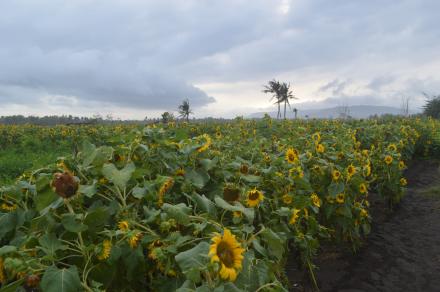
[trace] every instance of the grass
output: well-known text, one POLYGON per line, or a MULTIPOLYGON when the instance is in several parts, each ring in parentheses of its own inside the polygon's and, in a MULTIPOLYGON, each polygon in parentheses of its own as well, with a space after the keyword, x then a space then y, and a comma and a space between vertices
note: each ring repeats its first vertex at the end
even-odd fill
POLYGON ((35 169, 46 165, 55 162, 58 157, 67 155, 71 152, 66 147, 52 148, 50 150, 45 147, 35 147, 32 149, 28 149, 19 147, 15 149, 12 148, 0 150, 0 186, 10 184, 26 170, 35 169))

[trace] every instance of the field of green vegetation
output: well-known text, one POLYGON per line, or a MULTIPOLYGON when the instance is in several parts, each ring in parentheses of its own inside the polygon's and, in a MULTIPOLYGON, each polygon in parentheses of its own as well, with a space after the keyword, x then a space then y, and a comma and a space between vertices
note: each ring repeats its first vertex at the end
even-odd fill
POLYGON ((408 183, 404 175, 408 162, 415 157, 434 158, 440 155, 439 121, 433 119, 339 120, 273 120, 267 117, 261 120, 238 119, 225 123, 168 123, 146 126, 132 125, 54 126, 0 126, 0 291, 14 291, 18 288, 51 291, 287 291, 290 285, 285 273, 287 254, 294 254, 296 263, 308 272, 313 284, 320 244, 331 242, 355 251, 371 230, 369 193, 374 192, 391 208, 400 202, 408 183))

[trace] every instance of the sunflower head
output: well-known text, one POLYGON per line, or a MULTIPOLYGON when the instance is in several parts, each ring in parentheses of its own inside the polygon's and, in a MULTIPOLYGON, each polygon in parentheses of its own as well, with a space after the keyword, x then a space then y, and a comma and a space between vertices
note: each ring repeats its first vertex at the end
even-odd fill
POLYGON ((299 214, 301 210, 296 208, 295 207, 292 211, 291 216, 289 222, 289 224, 294 225, 297 221, 298 217, 299 219, 299 214))
POLYGON ((389 165, 391 164, 393 160, 392 156, 388 155, 384 158, 384 162, 388 165, 389 165))
POLYGON ((260 202, 264 200, 264 196, 263 193, 255 188, 253 189, 248 191, 247 193, 247 197, 246 202, 249 207, 256 207, 260 202))
POLYGON ((365 183, 361 183, 359 187, 359 192, 362 194, 366 194, 368 190, 367 191, 367 187, 365 183))
POLYGON ((312 138, 315 143, 316 144, 317 144, 321 141, 321 137, 319 132, 317 132, 313 134, 312 137, 312 138))
POLYGON ((240 165, 240 173, 244 174, 248 174, 249 170, 249 166, 245 163, 244 163, 240 165))
POLYGON ((390 151, 394 151, 393 152, 397 151, 397 148, 395 144, 391 144, 386 148, 390 151))
POLYGON ((341 174, 338 170, 334 170, 332 173, 332 177, 334 181, 338 181, 340 179, 341 175, 341 174))
POLYGON ((284 194, 282 197, 283 202, 286 204, 291 204, 293 200, 292 196, 288 194, 284 194))
POLYGON ((407 181, 406 178, 401 178, 400 181, 400 185, 402 186, 406 186, 407 185, 407 181))
POLYGON ((317 144, 316 147, 316 152, 319 153, 324 153, 325 149, 324 145, 322 144, 317 144))
POLYGON ((371 175, 371 166, 368 164, 366 164, 363 168, 363 174, 366 178, 367 177, 371 175))
POLYGON ((313 205, 319 208, 321 205, 321 201, 319 197, 316 193, 313 193, 310 197, 313 205))
POLYGON ((345 194, 343 193, 341 193, 337 195, 336 198, 336 202, 340 204, 343 204, 345 200, 345 194))
POLYGON ((119 231, 120 230, 125 232, 129 230, 129 224, 128 222, 124 220, 125 221, 120 221, 118 224, 119 231))
POLYGON ((356 168, 351 164, 347 167, 347 173, 349 177, 353 176, 356 172, 356 168))
POLYGON ((212 243, 209 250, 209 254, 212 263, 219 263, 220 267, 219 274, 222 279, 230 281, 235 281, 238 273, 242 267, 243 256, 244 250, 233 234, 227 229, 224 229, 223 235, 217 234, 212 238, 212 243))
POLYGON ((112 244, 110 240, 104 240, 101 247, 100 246, 100 251, 97 257, 100 260, 104 260, 108 258, 109 258, 111 252, 112 246, 112 244))
POLYGON ((405 161, 399 161, 399 169, 402 170, 406 168, 406 166, 404 162, 405 161))
POLYGON ((232 184, 226 184, 223 190, 223 198, 227 201, 229 202, 238 201, 240 197, 240 189, 234 185, 232 184))
POLYGON ((295 163, 297 162, 299 158, 299 154, 297 150, 293 148, 289 148, 286 152, 286 161, 290 163, 295 163))
POLYGON ((72 174, 68 172, 63 172, 65 173, 55 173, 54 176, 52 183, 52 186, 55 192, 61 197, 67 199, 73 196, 77 193, 79 186, 78 181, 72 174))

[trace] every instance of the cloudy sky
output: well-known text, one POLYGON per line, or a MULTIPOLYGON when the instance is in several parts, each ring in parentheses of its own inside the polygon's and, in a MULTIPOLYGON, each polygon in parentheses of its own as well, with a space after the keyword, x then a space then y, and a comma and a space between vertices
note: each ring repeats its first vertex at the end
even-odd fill
POLYGON ((262 94, 262 84, 274 78, 290 82, 298 99, 295 106, 304 109, 343 105, 374 104, 400 107, 402 96, 411 97, 410 105, 414 111, 423 105, 422 91, 432 94, 440 94, 440 29, 439 22, 440 0, 262 0, 141 0, 0 0, 0 115, 17 114, 71 114, 76 115, 111 114, 115 117, 126 118, 155 117, 165 110, 174 111, 183 99, 188 98, 197 116, 232 117, 271 109, 270 97, 262 94))

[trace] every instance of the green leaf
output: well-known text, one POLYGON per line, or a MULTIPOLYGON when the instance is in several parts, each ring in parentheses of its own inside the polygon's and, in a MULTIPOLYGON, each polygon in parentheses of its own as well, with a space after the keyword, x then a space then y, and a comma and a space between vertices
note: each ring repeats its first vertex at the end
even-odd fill
POLYGON ((89 212, 86 216, 83 223, 88 227, 88 232, 93 232, 101 230, 107 223, 109 219, 110 215, 109 211, 107 207, 99 207, 89 212))
POLYGON ((218 159, 216 156, 215 158, 211 160, 212 159, 204 159, 200 160, 200 163, 202 167, 205 171, 209 171, 214 168, 218 161, 218 159))
POLYGON ((16 214, 15 212, 13 213, 9 213, 3 214, 0 218, 0 239, 1 239, 9 232, 15 229, 18 222, 18 219, 16 214))
POLYGON ((8 245, 6 245, 0 248, 0 256, 3 256, 5 254, 11 253, 16 251, 17 249, 17 247, 8 245))
POLYGON ((175 256, 176 261, 182 271, 187 277, 190 281, 197 282, 200 280, 200 271, 206 269, 206 265, 208 262, 208 254, 210 245, 206 242, 200 242, 198 245, 189 250, 180 253, 175 256))
POLYGON ((115 185, 121 189, 125 188, 132 175, 135 170, 135 166, 132 162, 128 164, 121 170, 118 170, 114 164, 105 164, 102 169, 102 172, 105 177, 110 181, 114 183, 115 185))
POLYGON ((138 198, 136 199, 141 199, 145 197, 147 193, 147 189, 146 187, 142 188, 137 186, 133 188, 132 193, 133 197, 138 198))
POLYGON ((265 229, 261 234, 264 241, 267 243, 267 247, 270 253, 274 256, 279 260, 281 260, 284 254, 284 241, 274 232, 270 229, 265 229))
POLYGON ((66 248, 62 244, 60 240, 52 233, 48 234, 46 234, 42 236, 39 240, 41 247, 45 253, 53 258, 55 255, 57 250, 60 250, 66 248))
POLYGON ((204 195, 202 195, 202 196, 196 193, 194 193, 191 197, 195 202, 198 208, 210 215, 210 217, 215 218, 216 218, 217 214, 216 208, 214 203, 204 195))
POLYGON ((189 217, 189 213, 190 213, 192 209, 187 206, 183 203, 181 203, 177 205, 173 205, 166 203, 162 206, 162 208, 169 217, 174 219, 181 224, 185 225, 190 223, 189 217))
POLYGON ((191 184, 200 189, 204 187, 208 182, 210 178, 206 171, 190 169, 185 173, 185 177, 191 184))
POLYGON ((249 183, 256 183, 260 182, 261 178, 261 177, 253 175, 242 175, 241 178, 245 181, 249 183))
POLYGON ((245 215, 249 222, 253 222, 254 218, 254 210, 250 208, 246 208, 238 202, 235 202, 233 206, 218 196, 216 196, 214 200, 218 207, 219 207, 226 210, 233 211, 239 211, 243 213, 245 215))
POLYGON ((45 272, 42 279, 41 284, 42 291, 49 292, 75 292, 79 291, 81 287, 81 283, 76 266, 72 266, 67 269, 59 269, 55 266, 50 266, 45 272))
POLYGON ((88 227, 87 226, 83 224, 77 219, 75 214, 66 214, 62 216, 62 218, 61 222, 66 230, 72 232, 76 233, 81 232, 87 230, 88 227))
POLYGON ((20 286, 22 285, 25 280, 26 279, 22 279, 15 281, 5 286, 2 286, 0 290, 0 292, 15 292, 22 291, 24 290, 20 290, 20 286))
POLYGON ((92 198, 97 192, 96 181, 94 181, 92 185, 80 185, 79 188, 79 193, 83 194, 84 195, 89 198, 92 198))
POLYGON ((85 167, 89 166, 92 163, 96 156, 97 155, 96 146, 91 143, 88 141, 84 141, 82 145, 81 152, 81 156, 83 159, 83 163, 81 164, 85 167))
POLYGON ((344 183, 341 182, 337 183, 333 182, 329 185, 328 189, 329 195, 333 196, 334 197, 339 194, 344 192, 345 187, 344 183))

